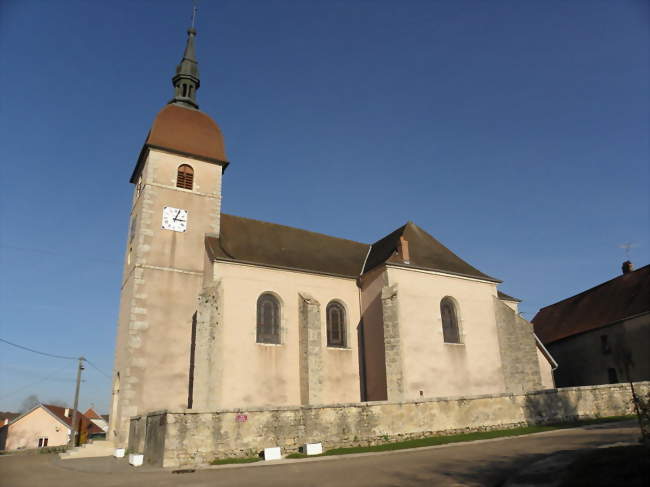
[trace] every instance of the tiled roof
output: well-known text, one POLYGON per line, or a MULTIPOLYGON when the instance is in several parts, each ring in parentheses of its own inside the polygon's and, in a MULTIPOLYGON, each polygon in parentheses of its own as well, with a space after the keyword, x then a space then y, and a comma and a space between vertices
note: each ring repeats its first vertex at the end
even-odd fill
POLYGON ((639 269, 619 276, 581 293, 541 309, 532 320, 535 332, 542 342, 547 344, 581 333, 602 327, 622 320, 626 318, 650 312, 650 264, 639 269))
POLYGON ((248 263, 354 278, 384 263, 471 277, 496 282, 501 282, 483 273, 463 260, 418 226, 410 222, 371 245, 291 227, 225 214, 221 214, 220 236, 206 236, 206 248, 211 259, 248 263), (402 262, 396 254, 401 236, 408 241, 410 255, 409 263, 402 262))
POLYGON ((0 426, 3 422, 4 424, 4 419, 9 419, 7 420, 11 421, 21 415, 19 414, 21 413, 6 412, 2 411, 1 413, 0 411, 0 426))
POLYGON ((369 245, 305 230, 226 214, 221 214, 220 237, 206 237, 206 245, 210 259, 242 262, 335 275, 354 278, 359 276, 369 245))
MULTIPOLYGON (((43 407, 47 409, 60 420, 68 426, 72 426, 72 418, 74 411, 72 408, 68 408, 58 406, 42 404, 43 407), (65 409, 69 409, 69 416, 65 415, 65 409)), ((79 411, 77 411, 77 417, 81 424, 81 430, 87 429, 90 434, 103 433, 103 430, 93 423, 79 411)))
POLYGON ((517 298, 511 296, 499 290, 497 291, 498 295, 498 298, 502 300, 518 302, 521 302, 521 300, 517 298))
POLYGON ((408 222, 407 224, 397 229, 390 234, 374 243, 365 265, 364 273, 384 263, 391 263, 411 267, 476 278, 496 282, 500 281, 483 273, 462 259, 421 228, 412 222, 408 222), (396 253, 400 243, 400 236, 408 242, 409 256, 409 263, 404 263, 396 253))
POLYGON ((97 414, 91 406, 84 414, 83 412, 84 416, 85 416, 90 419, 101 419, 101 417, 98 413, 97 414))

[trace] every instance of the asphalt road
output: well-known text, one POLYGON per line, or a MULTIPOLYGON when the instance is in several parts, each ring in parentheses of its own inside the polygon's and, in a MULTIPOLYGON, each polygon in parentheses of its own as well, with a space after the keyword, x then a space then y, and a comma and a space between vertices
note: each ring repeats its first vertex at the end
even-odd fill
POLYGON ((122 460, 106 457, 90 459, 61 460, 55 455, 20 455, 0 457, 0 487, 32 487, 44 485, 51 487, 109 487, 190 486, 195 487, 220 486, 373 486, 498 486, 511 475, 533 462, 557 451, 582 449, 624 441, 635 441, 638 436, 638 428, 633 421, 568 429, 526 436, 382 453, 326 457, 312 459, 225 466, 179 474, 167 470, 142 467, 135 469, 122 460))

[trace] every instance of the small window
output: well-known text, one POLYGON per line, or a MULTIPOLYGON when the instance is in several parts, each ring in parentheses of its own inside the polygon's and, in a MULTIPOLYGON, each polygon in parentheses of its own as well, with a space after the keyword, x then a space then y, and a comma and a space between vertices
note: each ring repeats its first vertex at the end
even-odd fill
POLYGON ((444 297, 440 304, 440 310, 442 322, 443 334, 444 343, 460 343, 460 337, 457 312, 455 304, 452 298, 448 297, 444 297))
POLYGON ((608 340, 608 336, 606 335, 601 335, 600 340, 601 338, 601 350, 603 354, 607 354, 611 353, 611 349, 608 340))
POLYGON ((258 298, 257 307, 257 342, 261 343, 280 344, 280 305, 278 299, 273 295, 269 293, 264 293, 258 298))
POLYGON ((185 189, 192 190, 193 188, 193 170, 191 166, 184 164, 179 166, 177 174, 177 187, 185 189))
POLYGON ((614 384, 619 382, 618 380, 616 368, 608 368, 608 379, 610 384, 614 384))
POLYGON ((327 338, 327 347, 346 347, 346 316, 345 309, 340 302, 332 301, 327 305, 326 312, 327 338))
POLYGON ((46 437, 42 437, 38 439, 38 446, 39 448, 43 447, 47 447, 48 443, 48 438, 46 437))

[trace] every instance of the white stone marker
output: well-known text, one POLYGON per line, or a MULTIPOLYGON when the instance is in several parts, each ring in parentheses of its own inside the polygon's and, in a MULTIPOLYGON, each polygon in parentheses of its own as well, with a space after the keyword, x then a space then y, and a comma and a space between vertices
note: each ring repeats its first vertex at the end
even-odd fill
POLYGON ((129 454, 129 463, 133 466, 137 467, 142 465, 143 463, 143 459, 144 455, 142 454, 129 454))
POLYGON ((264 451, 264 459, 265 461, 272 460, 278 460, 282 458, 281 453, 281 448, 279 447, 273 447, 271 448, 265 448, 264 451))
POLYGON ((306 455, 318 455, 323 453, 322 443, 314 443, 310 444, 308 443, 304 445, 303 450, 306 455))
POLYGON ((125 455, 125 449, 123 448, 119 448, 115 449, 113 456, 116 458, 123 458, 125 455))

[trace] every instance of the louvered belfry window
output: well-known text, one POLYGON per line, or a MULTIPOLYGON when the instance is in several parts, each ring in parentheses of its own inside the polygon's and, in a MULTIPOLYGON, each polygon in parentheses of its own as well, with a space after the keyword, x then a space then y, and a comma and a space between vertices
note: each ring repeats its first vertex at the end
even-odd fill
POLYGON ((443 338, 445 343, 461 343, 457 312, 454 301, 449 297, 445 297, 441 302, 440 307, 442 323, 443 338))
POLYGON ((258 298, 257 307, 257 343, 263 343, 280 344, 280 303, 276 297, 269 293, 264 293, 258 298))
POLYGON ((345 309, 339 302, 333 301, 328 304, 326 309, 327 339, 327 346, 332 347, 346 347, 346 324, 345 309))
POLYGON ((193 171, 192 167, 186 164, 182 164, 184 165, 179 166, 177 176, 177 187, 185 189, 192 190, 193 188, 193 171))

